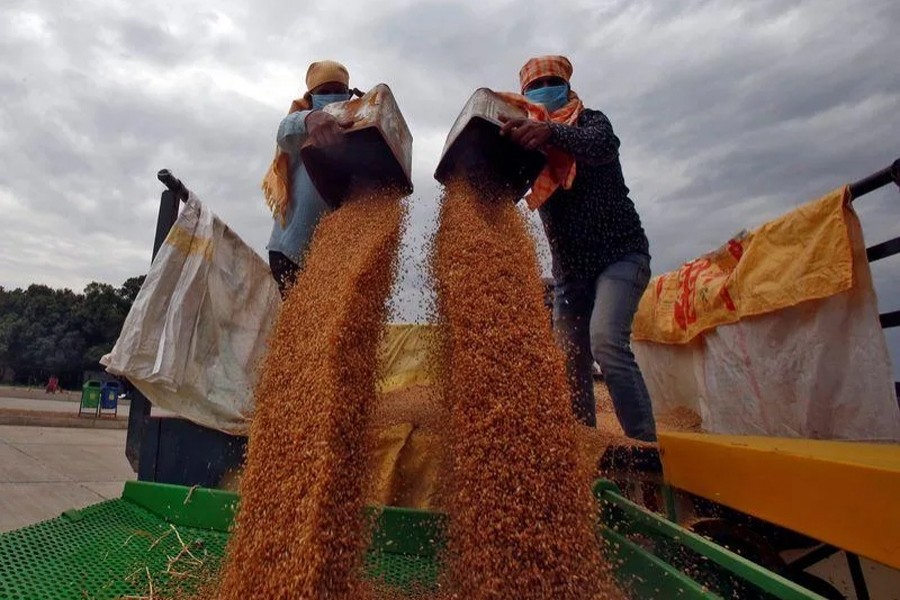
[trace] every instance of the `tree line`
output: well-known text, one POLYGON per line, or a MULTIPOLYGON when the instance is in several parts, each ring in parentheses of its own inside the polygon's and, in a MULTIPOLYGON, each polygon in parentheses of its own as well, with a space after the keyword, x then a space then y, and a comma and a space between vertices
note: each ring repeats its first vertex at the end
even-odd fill
POLYGON ((121 330, 122 325, 144 280, 144 275, 130 278, 117 288, 107 283, 91 282, 85 287, 83 293, 76 293, 69 289, 54 289, 45 285, 33 284, 24 289, 9 290, 0 285, 0 381, 26 385, 44 385, 51 375, 57 375, 61 386, 71 389, 81 387, 83 371, 103 369, 98 360, 111 350, 121 330))

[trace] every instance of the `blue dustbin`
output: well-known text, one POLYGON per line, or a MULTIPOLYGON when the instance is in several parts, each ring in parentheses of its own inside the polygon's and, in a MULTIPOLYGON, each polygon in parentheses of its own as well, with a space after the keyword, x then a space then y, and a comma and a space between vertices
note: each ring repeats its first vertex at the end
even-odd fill
POLYGON ((122 390, 122 385, 117 381, 109 381, 104 384, 101 390, 100 399, 99 412, 101 415, 108 414, 103 411, 112 411, 112 416, 117 416, 118 398, 122 390))

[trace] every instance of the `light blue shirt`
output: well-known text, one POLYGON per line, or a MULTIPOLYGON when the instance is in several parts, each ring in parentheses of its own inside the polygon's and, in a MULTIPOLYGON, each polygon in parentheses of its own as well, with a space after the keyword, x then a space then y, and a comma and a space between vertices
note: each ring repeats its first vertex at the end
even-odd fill
POLYGON ((303 260, 318 222, 330 209, 313 184, 300 155, 300 149, 307 136, 305 120, 311 111, 299 111, 289 115, 282 120, 277 133, 277 143, 280 149, 290 155, 291 183, 291 199, 286 211, 284 228, 280 218, 276 216, 271 235, 267 247, 268 251, 282 253, 299 266, 303 267, 303 260))

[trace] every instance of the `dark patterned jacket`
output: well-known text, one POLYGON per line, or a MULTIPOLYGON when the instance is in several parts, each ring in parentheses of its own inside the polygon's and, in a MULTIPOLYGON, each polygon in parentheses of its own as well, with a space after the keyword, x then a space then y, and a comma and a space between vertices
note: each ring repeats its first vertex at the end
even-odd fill
POLYGON ((602 112, 584 109, 575 126, 552 123, 552 143, 575 157, 577 169, 572 188, 568 191, 560 187, 538 210, 551 248, 553 263, 553 276, 557 283, 580 279, 595 279, 607 266, 632 253, 649 254, 648 242, 639 217, 624 181, 618 153, 620 142, 614 133, 610 121, 602 112))

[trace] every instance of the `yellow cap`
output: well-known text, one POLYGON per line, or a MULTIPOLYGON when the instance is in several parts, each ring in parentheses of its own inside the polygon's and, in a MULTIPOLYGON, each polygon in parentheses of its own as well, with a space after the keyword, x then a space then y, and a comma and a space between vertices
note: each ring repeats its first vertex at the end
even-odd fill
POLYGON ((311 63, 307 71, 306 80, 307 89, 311 90, 325 83, 337 82, 349 86, 349 73, 345 66, 337 62, 328 60, 311 63))

